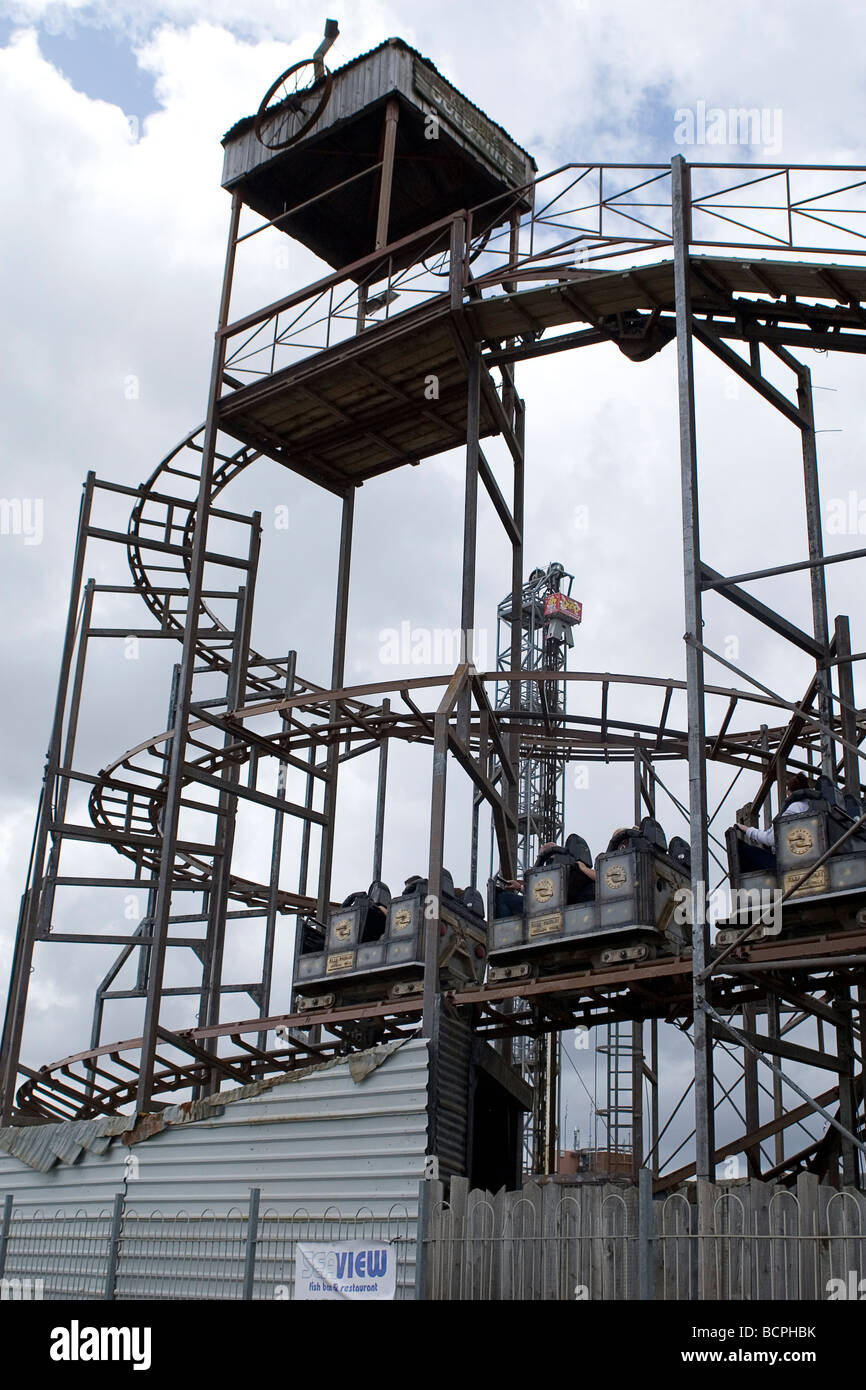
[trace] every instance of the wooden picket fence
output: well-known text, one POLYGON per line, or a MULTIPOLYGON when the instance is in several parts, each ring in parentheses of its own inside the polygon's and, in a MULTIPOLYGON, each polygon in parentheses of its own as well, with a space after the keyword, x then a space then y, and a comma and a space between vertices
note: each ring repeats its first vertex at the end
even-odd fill
POLYGON ((866 1193, 820 1185, 814 1175, 801 1175, 792 1189, 752 1180, 686 1184, 680 1191, 653 1199, 628 1184, 527 1183, 520 1192, 470 1190, 466 1179, 452 1178, 447 1201, 442 1183, 431 1183, 425 1236, 426 1298, 449 1300, 697 1300, 819 1300, 866 1297, 866 1193))

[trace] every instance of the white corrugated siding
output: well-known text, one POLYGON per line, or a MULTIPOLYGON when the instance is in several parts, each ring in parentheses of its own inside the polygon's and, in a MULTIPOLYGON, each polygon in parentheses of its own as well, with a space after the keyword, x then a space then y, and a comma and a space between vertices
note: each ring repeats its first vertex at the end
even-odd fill
POLYGON ((418 1196, 427 1142, 428 1053, 426 1041, 414 1039, 403 1044, 358 1082, 353 1079, 347 1059, 228 1103, 206 1118, 172 1125, 129 1149, 117 1140, 102 1154, 85 1150, 74 1163, 57 1163, 44 1174, 0 1151, 0 1196, 12 1192, 15 1213, 7 1255, 6 1276, 43 1278, 49 1297, 104 1298, 111 1222, 92 1218, 110 1212, 116 1192, 126 1190, 115 1294, 117 1298, 230 1299, 241 1297, 250 1188, 259 1187, 261 1196, 253 1298, 264 1299, 292 1296, 296 1241, 352 1238, 395 1241, 398 1298, 412 1298, 414 1290, 418 1196), (125 1163, 137 1160, 137 1178, 125 1181, 125 1163), (198 1221, 203 1213, 214 1213, 216 1220, 198 1221))
POLYGON ((0 1193, 13 1192, 16 1209, 71 1207, 93 1213, 110 1209, 115 1195, 124 1185, 124 1163, 131 1153, 138 1161, 138 1179, 127 1184, 127 1205, 140 1211, 187 1212, 245 1210, 251 1186, 261 1187, 261 1209, 286 1214, 302 1207, 315 1216, 336 1205, 347 1214, 363 1207, 382 1217, 395 1205, 405 1205, 414 1217, 427 1142, 427 1042, 415 1039, 404 1044, 361 1081, 353 1081, 346 1061, 230 1104, 214 1117, 171 1126, 129 1150, 116 1139, 105 1155, 84 1152, 75 1164, 60 1163, 40 1174, 9 1154, 0 1153, 0 1193))

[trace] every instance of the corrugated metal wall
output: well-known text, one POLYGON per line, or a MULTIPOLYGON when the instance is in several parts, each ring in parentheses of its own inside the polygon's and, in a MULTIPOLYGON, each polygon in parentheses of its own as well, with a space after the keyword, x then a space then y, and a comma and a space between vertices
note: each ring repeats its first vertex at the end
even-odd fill
POLYGON ((250 1187, 261 1188, 261 1210, 287 1214, 304 1207, 313 1217, 337 1206, 347 1215, 367 1207, 373 1216, 387 1216, 392 1207, 404 1205, 414 1221, 427 1143, 428 1054, 426 1041, 415 1038, 400 1046, 360 1081, 352 1078, 358 1059, 340 1059, 261 1092, 220 1106, 217 1114, 183 1124, 174 1124, 129 1149, 116 1138, 105 1153, 83 1152, 74 1164, 59 1162, 43 1173, 0 1151, 0 1195, 12 1191, 17 1212, 72 1207, 91 1214, 110 1210, 115 1194, 126 1186, 128 1207, 145 1212, 227 1213, 231 1208, 246 1210, 250 1187), (138 1175, 126 1181, 129 1159, 138 1175))
POLYGON ((437 1097, 433 1105, 434 1147, 439 1159, 439 1171, 441 1178, 466 1174, 468 1161, 469 1110, 471 1091, 471 1058, 473 1035, 468 1022, 442 1006, 439 1023, 438 1074, 431 1089, 431 1096, 437 1097))

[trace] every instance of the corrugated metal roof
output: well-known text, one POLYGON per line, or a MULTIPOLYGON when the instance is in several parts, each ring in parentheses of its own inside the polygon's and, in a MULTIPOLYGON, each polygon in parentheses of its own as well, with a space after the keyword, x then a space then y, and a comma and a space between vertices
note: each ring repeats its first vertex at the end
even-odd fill
POLYGON ((193 1102, 187 1102, 144 1117, 137 1123, 134 1115, 102 1116, 84 1121, 68 1121, 55 1124, 0 1128, 0 1149, 40 1172, 48 1172, 57 1162, 74 1164, 84 1151, 99 1154, 106 1152, 115 1137, 125 1135, 125 1143, 130 1146, 145 1142, 168 1126, 195 1122, 209 1117, 226 1106, 264 1093, 276 1087, 300 1082, 315 1073, 339 1066, 347 1066, 354 1083, 360 1082, 387 1059, 407 1039, 401 1038, 349 1056, 332 1058, 281 1077, 269 1078, 227 1091, 222 1091, 193 1102))
POLYGON ((0 1129, 0 1150, 39 1172, 47 1172, 58 1162, 74 1164, 85 1150, 100 1155, 107 1150, 115 1136, 132 1127, 135 1117, 120 1116, 116 1117, 100 1117, 89 1120, 0 1129))
MULTIPOLYGON (((428 66, 433 72, 456 91, 459 91, 431 60, 400 38, 394 35, 373 48, 351 59, 331 73, 334 78, 365 62, 375 55, 390 47, 399 47, 428 66)), ((535 162, 525 149, 519 145, 502 125, 495 121, 465 94, 459 93, 467 104, 482 116, 535 164, 535 162)), ((252 115, 241 118, 226 132, 221 141, 223 145, 253 126, 256 117, 252 115)))
POLYGON ((92 1212, 110 1209, 114 1194, 125 1187, 127 1206, 141 1212, 223 1212, 245 1208, 251 1186, 260 1186, 262 1210, 286 1214, 302 1207, 316 1215, 335 1207, 347 1213, 370 1207, 375 1215, 387 1215, 392 1207, 405 1208, 414 1220, 427 1145, 428 1065, 426 1040, 413 1037, 308 1068, 292 1077, 251 1085, 165 1112, 155 1120, 163 1126, 154 1133, 150 1116, 146 1122, 147 1138, 131 1147, 111 1141, 132 1138, 127 1116, 0 1132, 0 1194, 12 1191, 16 1210, 76 1208, 92 1212))

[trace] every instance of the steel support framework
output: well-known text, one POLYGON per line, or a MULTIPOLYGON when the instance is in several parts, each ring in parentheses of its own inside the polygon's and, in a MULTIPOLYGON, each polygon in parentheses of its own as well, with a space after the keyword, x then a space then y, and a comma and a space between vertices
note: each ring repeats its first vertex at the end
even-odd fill
MULTIPOLYGON (((666 760, 687 758, 695 928, 692 958, 465 994, 479 1032, 490 1037, 542 1036, 588 1020, 593 1026, 669 1019, 694 1030, 695 1172, 710 1178, 727 1148, 714 1143, 714 1048, 743 1053, 743 1152, 759 1167, 762 1143, 773 1138, 776 1175, 837 1147, 843 1175, 857 1177, 863 1099, 861 1013, 866 943, 853 907, 771 951, 763 942, 712 955, 705 910, 711 882, 707 760, 760 775, 756 806, 764 805, 785 769, 818 766, 859 795, 864 720, 855 707, 848 619, 828 619, 825 566, 863 558, 864 551, 823 555, 811 381, 796 349, 866 352, 866 277, 857 227, 866 223, 866 171, 786 166, 565 166, 535 181, 530 214, 501 207, 501 232, 476 238, 470 208, 395 243, 387 241, 395 112, 383 115, 376 248, 368 256, 238 320, 231 317, 231 290, 242 233, 240 201, 233 201, 206 419, 138 490, 88 478, 82 507, 57 702, 31 864, 16 940, 2 1046, 3 1120, 102 1113, 132 1103, 142 1115, 166 1096, 277 1072, 355 1045, 365 1021, 387 1036, 421 1016, 435 1074, 439 983, 436 969, 448 762, 457 762, 491 810, 503 871, 514 871, 519 827, 517 769, 521 757, 633 759, 637 735, 653 773, 666 760), (537 672, 542 716, 521 708, 520 632, 512 631, 511 671, 478 675, 472 663, 480 480, 511 544, 512 603, 519 606, 523 572, 525 410, 512 375, 517 361, 606 342, 640 362, 675 340, 679 400, 686 633, 686 682, 653 679, 665 702, 655 725, 608 717, 608 690, 640 678, 566 673, 600 688, 600 710, 544 725, 542 689, 564 680, 561 670, 537 672), (381 865, 388 741, 395 737, 430 746, 433 757, 428 871, 431 902, 422 1006, 358 1008, 354 1017, 270 1014, 277 917, 326 912, 330 897, 339 766, 369 750, 380 756, 373 864, 381 865), (345 688, 354 489, 368 478, 458 444, 466 450, 460 620, 464 656, 454 676, 345 688), (739 575, 721 575, 701 558, 694 341, 715 355, 801 431, 808 559, 739 575), (330 690, 299 678, 293 657, 268 660, 249 648, 260 522, 218 508, 221 489, 263 454, 340 498, 341 522, 330 690), (88 643, 131 636, 180 642, 167 729, 93 776, 73 767, 88 643), (34 949, 50 941, 121 948, 117 963, 97 986, 92 1048, 37 1072, 20 1062, 34 949), (705 647, 702 596, 712 589, 812 658, 816 674, 802 699, 786 700, 705 647), (813 1062, 823 1054, 838 1078, 830 1091, 803 1103, 824 1119, 828 1094, 840 1108, 806 1158, 786 1153, 777 1138, 789 1126, 778 1059, 813 1062), (137 926, 122 933, 64 932, 54 904, 60 889, 146 890, 148 907, 137 926), (274 820, 268 882, 252 883, 233 870, 235 819, 247 804, 269 810, 274 820), (807 632, 760 602, 742 585, 805 568, 811 576, 812 621, 807 632), (222 977, 228 923, 254 915, 265 926, 261 978, 230 985, 222 977), (197 960, 198 1028, 167 1027, 165 968, 170 947, 197 960), (399 362, 423 340, 431 372, 449 383, 434 410, 400 385, 399 362), (133 584, 111 587, 85 581, 85 550, 98 541, 124 547, 133 584), (116 850, 134 866, 127 876, 64 872, 66 847, 78 842, 116 850), (102 1005, 122 996, 145 1004, 140 1038, 101 1045, 102 1005), (96 604, 107 593, 134 595, 155 620, 140 630, 96 626, 96 604), (282 825, 287 814, 303 825, 297 889, 282 889, 282 825), (94 503, 108 493, 130 496, 134 510, 126 533, 94 517, 94 503), (513 474, 505 497, 481 441, 494 434, 505 441, 513 474), (339 394, 352 374, 378 393, 375 419, 339 394), (241 990, 253 998, 255 1019, 223 1023, 222 996, 241 990), (246 537, 230 554, 209 549, 209 524, 216 518, 246 537), (795 398, 785 395, 761 368, 766 351, 795 375, 795 398), (710 686, 704 668, 710 659, 734 671, 750 690, 710 686), (774 717, 764 728, 733 728, 734 712, 752 703, 774 717), (725 693, 729 711, 713 733, 706 730, 705 699, 725 693), (772 1074, 773 1120, 761 1124, 760 1064, 772 1074), (511 682, 509 707, 494 711, 485 688, 493 680, 511 682), (275 430, 264 419, 269 401, 300 413, 275 430), (816 1049, 786 1039, 805 1020, 820 1031, 816 1049), (686 695, 685 729, 669 727, 672 693, 686 695), (430 433, 415 453, 402 442, 407 419, 430 433), (112 987, 133 955, 139 968, 132 991, 112 987), (446 689, 435 709, 418 707, 419 690, 446 689), (71 789, 88 795, 89 826, 72 805, 71 789), (413 307, 391 315, 390 302, 411 288, 413 307), (759 207, 739 191, 756 183, 768 191, 759 207), (277 1025, 288 1031, 286 1046, 265 1046, 277 1025), (306 891, 318 834, 316 894, 306 891), (212 826, 197 838, 186 828, 197 816, 212 826), (219 587, 212 577, 228 568, 239 582, 219 587), (782 233, 766 230, 767 210, 781 218, 782 233), (503 1013, 501 1003, 518 996, 527 1006, 503 1013), (286 795, 289 778, 299 780, 298 800, 286 795), (355 472, 340 470, 351 445, 355 472), (768 249, 773 261, 741 258, 768 249), (277 772, 276 796, 262 769, 277 772), (241 1052, 218 1050, 227 1037, 241 1052)), ((661 1132, 655 1123, 646 1160, 658 1171, 661 1132)), ((787 910, 809 927, 802 903, 787 910)))

